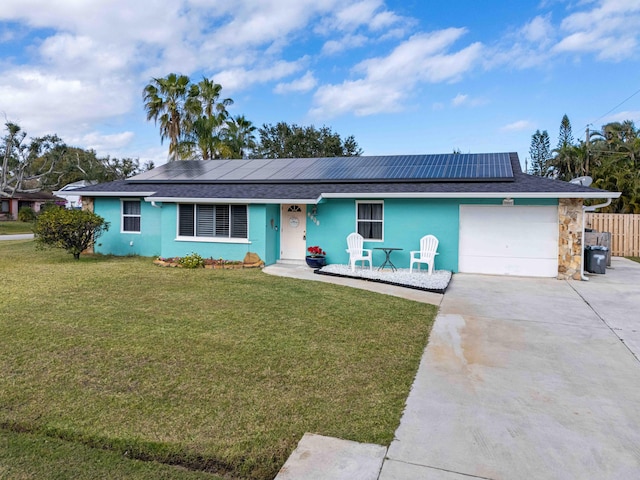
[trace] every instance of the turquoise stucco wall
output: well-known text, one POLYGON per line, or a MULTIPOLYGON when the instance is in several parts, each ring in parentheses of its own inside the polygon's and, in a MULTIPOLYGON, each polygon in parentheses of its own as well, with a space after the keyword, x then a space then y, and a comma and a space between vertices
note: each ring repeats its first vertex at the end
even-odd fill
POLYGON ((177 204, 165 203, 162 205, 161 236, 161 256, 166 257, 184 256, 194 252, 205 258, 222 258, 226 260, 239 261, 243 260, 247 252, 254 252, 264 259, 266 239, 265 222, 265 205, 249 205, 248 212, 248 221, 249 241, 232 242, 218 241, 205 241, 177 240, 177 204))
MULTIPOLYGON (((110 223, 109 231, 99 237, 94 248, 96 253, 111 254, 121 256, 131 255, 152 256, 158 256, 161 250, 160 233, 160 209, 154 208, 148 203, 141 199, 141 233, 121 233, 121 198, 94 198, 94 212, 110 223)), ((135 200, 130 197, 126 200, 135 200)))
POLYGON ((117 198, 95 198, 94 203, 94 211, 111 223, 110 230, 99 239, 95 249, 96 253, 119 255, 132 255, 169 257, 182 256, 195 252, 206 258, 210 257, 228 260, 243 260, 247 252, 255 252, 264 260, 271 259, 271 263, 275 262, 277 253, 277 230, 271 228, 266 216, 278 214, 278 205, 248 205, 249 241, 233 242, 214 242, 177 240, 177 204, 169 203, 158 204, 159 207, 153 207, 149 202, 141 201, 141 233, 121 233, 121 200, 117 198))
MULTIPOLYGON (((229 260, 242 260, 248 251, 256 253, 269 265, 278 261, 280 246, 280 205, 274 204, 249 205, 249 242, 233 243, 176 240, 177 232, 177 204, 168 203, 160 204, 161 208, 157 208, 146 202, 141 201, 141 230, 140 234, 120 233, 121 203, 119 198, 96 198, 94 202, 95 212, 111 223, 111 229, 99 239, 95 252, 107 254, 175 257, 197 252, 204 257, 223 258, 229 260)), ((384 238, 382 242, 371 241, 365 242, 365 249, 386 246, 404 249, 392 254, 392 261, 398 268, 409 268, 410 251, 419 249, 419 240, 423 235, 432 234, 439 238, 439 254, 436 260, 436 268, 458 272, 459 224, 460 205, 471 204, 500 205, 503 199, 385 199, 384 204, 384 238)), ((347 235, 356 230, 356 201, 352 199, 326 199, 317 206, 317 225, 307 217, 307 246, 320 245, 327 253, 327 263, 348 263, 348 256, 345 250, 347 235)), ((557 199, 515 199, 515 205, 558 205, 557 199)), ((384 260, 384 252, 373 250, 374 265, 380 265, 384 260)))
MULTIPOLYGON (((391 259, 398 268, 409 268, 410 251, 419 249, 419 239, 426 234, 434 234, 439 240, 438 255, 436 259, 436 268, 458 272, 459 224, 460 205, 473 204, 500 205, 503 199, 385 199, 384 204, 384 241, 365 241, 365 248, 374 248, 384 246, 404 249, 392 253, 391 259)), ((352 199, 328 199, 317 206, 319 226, 307 220, 307 245, 320 245, 327 253, 327 263, 348 264, 348 255, 346 251, 346 238, 349 233, 356 231, 356 201, 352 199)), ((516 199, 515 205, 557 205, 557 199, 516 199)), ((385 260, 384 251, 373 250, 373 265, 379 265, 385 260)))
POLYGON ((266 265, 274 264, 279 258, 280 238, 279 234, 280 212, 280 206, 276 204, 265 205, 265 256, 262 257, 266 265))

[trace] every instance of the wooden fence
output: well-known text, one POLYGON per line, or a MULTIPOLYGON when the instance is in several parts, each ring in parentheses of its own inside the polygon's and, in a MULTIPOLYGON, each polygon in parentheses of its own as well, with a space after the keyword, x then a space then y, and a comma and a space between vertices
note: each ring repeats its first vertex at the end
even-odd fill
POLYGON ((585 220, 585 227, 601 232, 611 232, 611 253, 615 256, 640 256, 640 215, 636 214, 618 214, 596 213, 587 213, 585 220))

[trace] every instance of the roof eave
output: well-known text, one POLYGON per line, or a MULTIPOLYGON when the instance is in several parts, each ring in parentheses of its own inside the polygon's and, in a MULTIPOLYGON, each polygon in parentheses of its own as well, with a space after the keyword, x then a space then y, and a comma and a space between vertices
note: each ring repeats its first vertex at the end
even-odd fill
POLYGON ((73 195, 76 195, 84 197, 146 197, 156 194, 152 191, 140 192, 113 191, 112 191, 73 191, 73 195))
POLYGON ((621 192, 608 192, 603 192, 403 192, 393 193, 385 192, 377 193, 373 192, 343 193, 323 193, 321 198, 426 198, 581 198, 586 199, 590 198, 599 199, 603 198, 606 199, 610 198, 614 199, 620 197, 621 192))
POLYGON ((147 196, 143 199, 147 202, 188 203, 225 203, 248 204, 316 204, 318 199, 282 198, 245 198, 201 197, 163 197, 147 196))

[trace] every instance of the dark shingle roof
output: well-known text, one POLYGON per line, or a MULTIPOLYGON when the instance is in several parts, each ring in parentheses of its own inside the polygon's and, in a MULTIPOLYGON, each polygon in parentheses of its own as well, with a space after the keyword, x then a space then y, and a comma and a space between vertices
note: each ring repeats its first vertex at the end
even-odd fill
POLYGON ((519 196, 529 194, 550 197, 558 196, 587 198, 606 197, 607 191, 582 186, 558 180, 529 175, 522 173, 517 153, 510 153, 510 159, 513 171, 513 181, 453 181, 449 182, 435 181, 404 181, 388 182, 359 181, 332 183, 321 183, 309 181, 280 183, 266 182, 210 182, 206 183, 184 182, 167 182, 153 183, 148 180, 139 181, 136 177, 130 179, 101 184, 75 190, 79 195, 94 196, 113 194, 130 195, 138 194, 158 199, 180 198, 185 199, 205 199, 203 198, 270 200, 305 200, 314 201, 322 196, 359 195, 385 195, 416 194, 416 196, 449 197, 458 195, 468 197, 475 195, 488 196, 501 194, 519 196))

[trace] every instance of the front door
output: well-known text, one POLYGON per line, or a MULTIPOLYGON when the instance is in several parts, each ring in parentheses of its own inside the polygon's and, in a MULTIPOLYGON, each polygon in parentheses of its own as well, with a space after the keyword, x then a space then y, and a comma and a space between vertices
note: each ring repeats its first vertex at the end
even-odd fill
POLYGON ((292 204, 282 204, 281 211, 280 244, 281 246, 280 258, 284 260, 304 260, 306 253, 306 205, 292 204))

